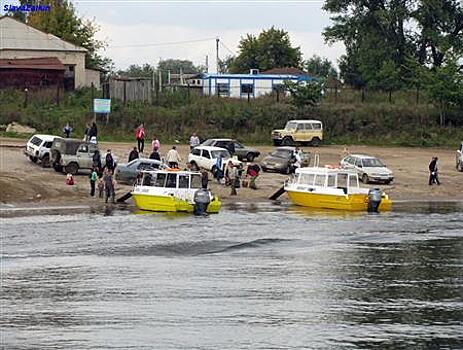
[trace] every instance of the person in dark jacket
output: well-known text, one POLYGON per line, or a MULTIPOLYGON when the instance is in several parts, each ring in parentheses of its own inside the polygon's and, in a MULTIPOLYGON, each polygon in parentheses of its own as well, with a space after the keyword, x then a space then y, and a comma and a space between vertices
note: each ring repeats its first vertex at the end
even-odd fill
POLYGON ((102 169, 101 156, 99 150, 96 150, 92 158, 93 162, 93 166, 96 170, 99 176, 100 174, 101 176, 102 169))
POLYGON ((135 159, 139 158, 139 154, 137 150, 137 147, 134 147, 132 151, 131 151, 129 155, 128 162, 130 162, 135 159))
POLYGON ((161 161, 161 158, 159 152, 156 150, 155 150, 150 154, 149 158, 155 160, 161 161))
POLYGON ((440 185, 440 182, 438 178, 438 157, 433 157, 429 165, 429 170, 430 174, 429 179, 429 184, 430 186, 434 184, 440 185))
POLYGON ((232 156, 235 154, 235 146, 234 142, 236 141, 232 140, 231 141, 227 143, 226 147, 229 152, 232 156))
POLYGON ((208 187, 209 175, 208 171, 204 170, 202 170, 201 173, 201 184, 203 189, 207 189, 208 187))
POLYGON ((105 202, 108 203, 108 199, 111 198, 112 203, 115 203, 115 194, 114 181, 112 175, 112 171, 108 169, 106 169, 103 178, 104 185, 105 191, 105 202))
POLYGON ((97 137, 98 132, 96 122, 93 122, 91 127, 90 128, 88 135, 88 139, 89 141, 93 138, 92 137, 98 138, 97 137))
POLYGON ((113 172, 114 168, 115 168, 114 164, 114 160, 111 153, 111 149, 108 149, 106 155, 105 159, 106 163, 105 162, 105 167, 112 172, 113 172))

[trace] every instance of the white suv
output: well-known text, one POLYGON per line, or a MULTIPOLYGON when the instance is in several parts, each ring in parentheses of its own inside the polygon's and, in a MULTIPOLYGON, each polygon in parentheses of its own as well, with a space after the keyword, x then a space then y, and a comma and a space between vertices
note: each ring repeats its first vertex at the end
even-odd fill
POLYGON ((44 135, 38 134, 31 137, 26 144, 26 148, 24 153, 28 156, 31 161, 35 163, 39 161, 41 162, 42 167, 49 167, 51 158, 50 151, 51 145, 52 147, 53 140, 60 137, 52 135, 44 135))
POLYGON ((196 146, 191 152, 188 156, 188 162, 200 168, 203 168, 211 171, 215 174, 216 162, 218 157, 221 156, 223 159, 223 166, 225 166, 228 160, 232 160, 233 164, 238 166, 242 165, 242 162, 238 160, 231 157, 230 153, 226 149, 218 147, 210 146, 196 146))
POLYGON ((340 163, 341 167, 347 168, 356 169, 359 177, 363 183, 369 183, 370 181, 379 182, 383 182, 389 185, 394 179, 392 171, 387 168, 378 158, 366 155, 356 154, 352 154, 342 159, 340 163))

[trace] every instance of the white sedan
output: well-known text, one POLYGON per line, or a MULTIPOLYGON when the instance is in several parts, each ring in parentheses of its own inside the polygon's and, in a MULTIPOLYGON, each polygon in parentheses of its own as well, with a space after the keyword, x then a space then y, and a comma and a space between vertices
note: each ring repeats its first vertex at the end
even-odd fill
POLYGON ((363 183, 376 182, 383 182, 386 184, 390 184, 394 179, 392 171, 385 166, 378 158, 366 155, 358 154, 351 154, 341 160, 340 165, 345 168, 356 169, 358 173, 359 177, 363 183))

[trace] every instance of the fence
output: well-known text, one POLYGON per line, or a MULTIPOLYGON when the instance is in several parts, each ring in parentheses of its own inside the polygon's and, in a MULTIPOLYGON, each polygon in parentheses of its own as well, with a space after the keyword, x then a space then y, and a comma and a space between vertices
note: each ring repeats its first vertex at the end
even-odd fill
POLYGON ((109 93, 111 99, 115 99, 125 102, 123 103, 130 102, 139 101, 141 102, 152 103, 153 87, 151 79, 141 78, 111 78, 109 82, 109 93))

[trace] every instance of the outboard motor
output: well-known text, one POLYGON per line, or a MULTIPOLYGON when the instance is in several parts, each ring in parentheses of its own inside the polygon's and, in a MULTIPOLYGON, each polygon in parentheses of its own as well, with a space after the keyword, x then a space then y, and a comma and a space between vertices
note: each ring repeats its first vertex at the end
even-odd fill
POLYGON ((206 215, 208 206, 210 202, 210 191, 206 189, 199 189, 195 192, 194 197, 194 215, 206 215))
POLYGON ((367 210, 371 213, 375 212, 375 213, 379 212, 379 207, 381 203, 382 191, 377 188, 373 188, 375 189, 370 189, 368 195, 368 206, 367 210))

